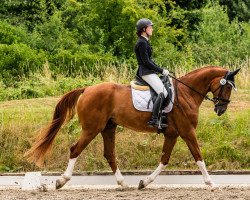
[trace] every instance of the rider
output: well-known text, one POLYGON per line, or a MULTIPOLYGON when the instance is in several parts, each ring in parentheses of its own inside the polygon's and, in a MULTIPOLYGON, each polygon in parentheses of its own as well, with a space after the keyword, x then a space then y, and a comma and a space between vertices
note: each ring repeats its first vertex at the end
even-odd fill
POLYGON ((153 49, 151 47, 149 42, 149 38, 152 36, 153 28, 153 24, 151 20, 145 18, 139 19, 136 24, 136 30, 137 30, 136 34, 138 35, 138 39, 134 49, 138 63, 139 67, 137 71, 137 75, 150 85, 158 95, 156 100, 153 106, 153 113, 151 118, 149 122, 148 123, 149 126, 157 126, 158 120, 158 114, 162 105, 163 100, 167 97, 168 94, 161 80, 157 74, 159 73, 167 76, 170 72, 166 69, 163 69, 156 65, 152 59, 151 57, 153 49))

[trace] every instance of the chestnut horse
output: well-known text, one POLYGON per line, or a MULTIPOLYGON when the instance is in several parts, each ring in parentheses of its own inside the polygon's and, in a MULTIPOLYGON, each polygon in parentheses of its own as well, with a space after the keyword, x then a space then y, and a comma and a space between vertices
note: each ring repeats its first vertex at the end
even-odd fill
MULTIPOLYGON (((63 96, 56 106, 54 113, 53 119, 46 129, 40 133, 38 138, 30 150, 25 154, 30 162, 33 162, 39 166, 43 164, 46 154, 51 147, 57 133, 65 121, 72 118, 76 110, 82 129, 82 133, 79 140, 70 149, 70 157, 68 166, 65 172, 56 182, 56 189, 61 188, 72 176, 74 166, 78 156, 95 137, 101 132, 104 143, 104 156, 107 160, 116 178, 118 184, 124 187, 128 187, 116 163, 115 146, 115 132, 117 125, 120 125, 136 131, 145 132, 156 132, 158 128, 150 127, 147 124, 151 116, 151 112, 145 112, 137 111, 132 104, 131 87, 127 85, 116 84, 112 83, 101 83, 101 84, 73 90, 63 96)), ((239 69, 233 72, 230 72, 220 67, 210 66, 195 70, 180 78, 181 79, 172 81, 175 86, 176 96, 173 109, 168 115, 168 126, 164 134, 164 143, 162 151, 160 163, 156 170, 144 180, 141 180, 138 188, 141 189, 145 187, 154 180, 165 167, 168 164, 172 150, 179 136, 185 141, 195 160, 203 176, 205 184, 211 186, 215 186, 206 169, 197 140, 195 131, 198 121, 199 107, 206 96, 207 92, 213 92, 213 97, 214 109, 218 116, 222 114, 226 111, 232 88, 235 88, 234 80, 234 76, 238 73, 239 69)))

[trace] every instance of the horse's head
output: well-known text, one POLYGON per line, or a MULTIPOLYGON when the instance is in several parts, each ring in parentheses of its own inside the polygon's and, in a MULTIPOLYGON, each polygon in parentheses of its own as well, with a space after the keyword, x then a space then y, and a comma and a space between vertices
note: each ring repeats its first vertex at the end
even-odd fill
POLYGON ((212 83, 210 87, 210 89, 213 94, 213 98, 215 106, 214 110, 217 114, 219 116, 223 114, 225 112, 230 101, 230 97, 232 89, 236 90, 236 86, 234 80, 234 76, 238 73, 240 69, 238 69, 232 72, 228 71, 223 78, 216 78, 212 83))

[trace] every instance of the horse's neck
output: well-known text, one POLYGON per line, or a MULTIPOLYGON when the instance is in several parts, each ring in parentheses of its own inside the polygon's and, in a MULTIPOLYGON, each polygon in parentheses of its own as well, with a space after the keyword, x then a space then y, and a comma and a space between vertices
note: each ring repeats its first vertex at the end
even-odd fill
MULTIPOLYGON (((190 73, 179 79, 191 87, 195 90, 204 95, 205 95, 211 90, 209 90, 211 82, 215 79, 215 78, 224 76, 226 71, 225 69, 214 67, 205 67, 207 68, 203 68, 190 73)), ((188 88, 186 88, 187 93, 193 98, 194 98, 198 105, 200 105, 204 99, 204 97, 196 92, 193 91, 188 88)))

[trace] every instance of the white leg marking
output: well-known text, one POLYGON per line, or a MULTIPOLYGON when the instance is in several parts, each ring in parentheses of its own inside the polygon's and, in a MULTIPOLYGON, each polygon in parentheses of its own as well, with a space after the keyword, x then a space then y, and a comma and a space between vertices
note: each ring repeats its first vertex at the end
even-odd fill
POLYGON ((69 178, 70 179, 72 175, 75 163, 77 159, 78 158, 72 158, 74 159, 69 159, 68 166, 66 170, 63 175, 65 178, 69 178))
POLYGON ((68 166, 66 170, 56 182, 56 189, 58 189, 64 186, 71 178, 73 171, 75 163, 77 159, 78 158, 72 158, 74 159, 69 159, 68 166))
POLYGON ((160 163, 156 170, 146 178, 143 182, 145 187, 150 183, 154 181, 155 179, 165 167, 167 165, 162 165, 164 164, 160 163))
POLYGON ((198 165, 201 172, 202 173, 205 184, 210 186, 212 187, 216 186, 215 185, 208 173, 206 169, 206 166, 204 161, 197 161, 197 165, 198 165))
POLYGON ((117 169, 115 173, 115 175, 118 185, 121 185, 123 187, 128 187, 124 180, 124 178, 121 173, 118 167, 117 168, 117 169))

